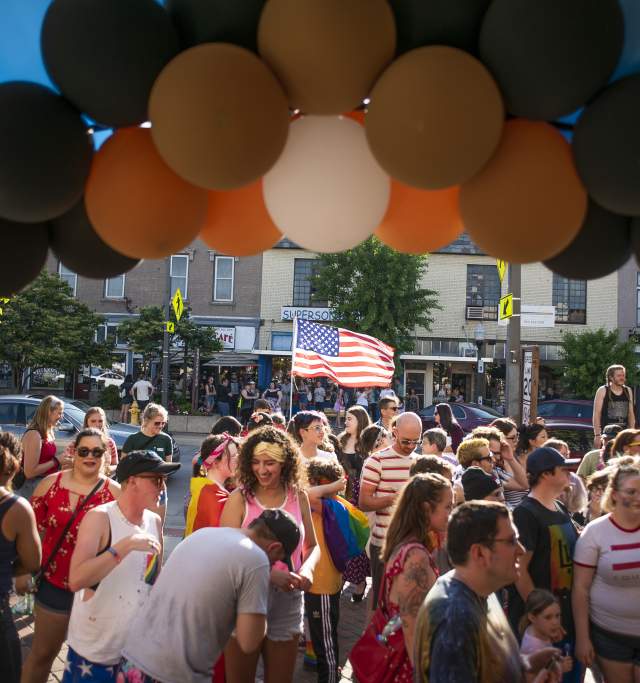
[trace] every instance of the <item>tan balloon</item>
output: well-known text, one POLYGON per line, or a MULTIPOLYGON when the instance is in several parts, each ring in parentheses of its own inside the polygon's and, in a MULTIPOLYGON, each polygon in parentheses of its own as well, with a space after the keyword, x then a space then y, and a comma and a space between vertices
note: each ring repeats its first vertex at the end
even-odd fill
POLYGON ((363 127, 358 123, 346 117, 308 116, 292 122, 288 140, 282 155, 263 181, 263 192, 267 209, 277 227, 291 240, 302 247, 319 252, 336 252, 351 248, 370 236, 383 218, 389 202, 390 180, 376 162, 367 145, 363 127))
POLYGON ((367 137, 370 147, 381 166, 394 178, 402 183, 422 189, 441 189, 460 184, 470 179, 486 164, 499 142, 504 122, 504 107, 498 87, 486 68, 474 57, 458 49, 441 46, 430 46, 416 49, 404 54, 389 66, 373 88, 365 122, 367 137))
POLYGON ((587 194, 577 174, 569 144, 552 125, 516 118, 506 124, 502 140, 492 159, 478 175, 462 186, 460 194, 460 208, 465 229, 479 247, 492 255, 514 263, 526 263, 546 260, 559 253, 573 241, 580 229, 587 211, 587 194))
POLYGON ((154 84, 149 101, 149 111, 154 142, 167 164, 184 179, 204 189, 227 190, 237 188, 257 180, 275 163, 285 144, 288 130, 289 114, 286 98, 278 81, 261 60, 245 48, 223 43, 207 43, 181 53, 166 66, 154 84))
POLYGON ((393 58, 395 52, 396 34, 393 14, 386 0, 269 0, 264 7, 258 30, 258 47, 260 55, 276 74, 286 91, 291 107, 307 114, 337 115, 356 108, 368 95, 377 77, 393 58))

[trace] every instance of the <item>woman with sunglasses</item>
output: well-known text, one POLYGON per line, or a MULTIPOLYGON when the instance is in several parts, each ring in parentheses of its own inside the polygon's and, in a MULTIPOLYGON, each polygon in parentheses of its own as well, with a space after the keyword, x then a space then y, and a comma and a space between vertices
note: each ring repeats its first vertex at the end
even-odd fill
POLYGON ((167 410, 161 405, 154 403, 149 403, 145 408, 142 415, 142 422, 140 431, 129 436, 122 447, 122 457, 130 452, 140 450, 149 450, 153 451, 167 462, 171 462, 173 453, 173 442, 170 436, 163 431, 167 423, 168 415, 167 410))
POLYGON ((287 430, 300 447, 300 452, 305 460, 311 460, 317 457, 322 458, 335 458, 335 454, 320 448, 325 442, 326 438, 326 428, 321 413, 314 411, 299 411, 290 421, 287 430))
POLYGON ((71 468, 44 478, 37 487, 31 500, 42 539, 43 574, 35 598, 35 626, 32 646, 23 671, 23 683, 46 683, 54 660, 65 639, 74 595, 69 589, 69 577, 70 563, 76 541, 79 524, 89 510, 118 498, 121 486, 104 475, 104 462, 107 451, 107 442, 102 432, 89 427, 78 432, 71 450, 73 460, 71 468), (62 533, 79 504, 81 507, 57 551, 56 549, 62 533))
POLYGON ((95 428, 102 432, 107 442, 109 457, 107 465, 110 475, 114 472, 117 466, 119 460, 117 447, 114 440, 110 436, 107 426, 108 424, 105 412, 102 407, 96 406, 88 409, 84 416, 83 428, 95 428))
POLYGON ((453 453, 456 453, 458 448, 464 437, 464 433, 453 414, 451 407, 448 403, 440 403, 436 405, 434 413, 434 419, 436 426, 444 429, 451 441, 448 445, 453 453))

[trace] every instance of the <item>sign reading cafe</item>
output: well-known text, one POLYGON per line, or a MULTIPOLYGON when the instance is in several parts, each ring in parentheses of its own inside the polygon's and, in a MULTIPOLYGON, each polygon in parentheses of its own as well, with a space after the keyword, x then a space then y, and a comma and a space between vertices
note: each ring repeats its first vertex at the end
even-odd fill
POLYGON ((296 318, 313 321, 329 321, 333 320, 332 308, 306 307, 281 307, 281 321, 292 321, 296 318))

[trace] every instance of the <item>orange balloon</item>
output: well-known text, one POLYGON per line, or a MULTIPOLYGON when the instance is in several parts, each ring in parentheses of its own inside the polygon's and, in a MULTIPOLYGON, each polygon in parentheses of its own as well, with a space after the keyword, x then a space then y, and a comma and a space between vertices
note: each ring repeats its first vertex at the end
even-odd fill
POLYGON ((455 187, 433 191, 419 190, 392 180, 390 203, 383 221, 374 233, 382 242, 400 252, 416 254, 422 254, 439 249, 449 244, 459 236, 463 228, 458 206, 459 188, 455 187))
POLYGON ((460 209, 464 225, 472 240, 484 251, 496 257, 515 263, 527 263, 546 260, 563 251, 577 235, 583 223, 587 211, 588 197, 576 170, 570 146, 559 131, 547 123, 514 118, 505 125, 503 136, 493 157, 477 175, 460 187, 460 209))
POLYGON ((365 118, 366 112, 363 110, 355 110, 342 114, 342 115, 355 121, 363 125, 365 124, 365 118))
POLYGON ((189 184, 172 171, 161 158, 153 143, 149 129, 124 127, 107 140, 94 157, 90 174, 85 190, 85 201, 87 213, 95 230, 105 243, 120 253, 133 258, 161 258, 178 252, 195 239, 205 220, 207 208, 207 191, 189 184))
POLYGON ((241 188, 224 192, 216 191, 209 192, 209 201, 206 221, 199 237, 211 248, 226 255, 237 256, 251 256, 272 248, 283 236, 271 219, 265 207, 262 190, 262 180, 241 188))

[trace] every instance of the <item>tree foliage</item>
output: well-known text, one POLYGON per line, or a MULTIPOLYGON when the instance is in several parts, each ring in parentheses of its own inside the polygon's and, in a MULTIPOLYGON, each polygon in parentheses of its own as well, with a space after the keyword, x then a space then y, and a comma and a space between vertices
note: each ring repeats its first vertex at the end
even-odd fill
POLYGON ((90 364, 100 366, 111 365, 113 345, 110 341, 96 342, 96 330, 104 321, 103 317, 95 313, 75 298, 69 285, 57 276, 43 271, 27 288, 14 296, 3 307, 3 314, 0 318, 0 359, 11 364, 13 371, 13 382, 18 391, 23 391, 26 381, 25 371, 29 367, 31 374, 41 368, 54 368, 70 373, 76 371, 80 365, 90 364))
POLYGON ((313 279, 316 301, 327 300, 333 310, 335 322, 346 328, 373 336, 393 346, 398 354, 412 351, 415 326, 420 326, 429 329, 433 321, 432 312, 440 307, 437 302, 437 291, 422 288, 421 282, 427 267, 427 255, 402 254, 388 247, 373 236, 353 249, 339 253, 322 255, 319 259, 318 268, 313 279))
POLYGON ((602 329, 577 333, 566 332, 562 336, 561 358, 563 365, 563 383, 566 390, 573 398, 593 400, 597 388, 605 383, 605 371, 610 365, 619 364, 625 366, 627 373, 627 385, 637 385, 639 377, 634 341, 621 342, 616 331, 609 331, 602 329))
MULTIPOLYGON (((140 308, 138 317, 123 321, 118 328, 118 338, 129 345, 131 350, 142 355, 144 369, 148 368, 150 362, 160 356, 162 350, 165 322, 165 314, 159 305, 140 308)), ((179 323, 176 319, 172 308, 170 318, 175 324, 175 334, 171 335, 172 358, 182 355, 185 361, 190 353, 199 347, 201 355, 208 356, 222 350, 222 344, 217 337, 214 327, 199 326, 190 318, 190 309, 186 308, 179 323)))

